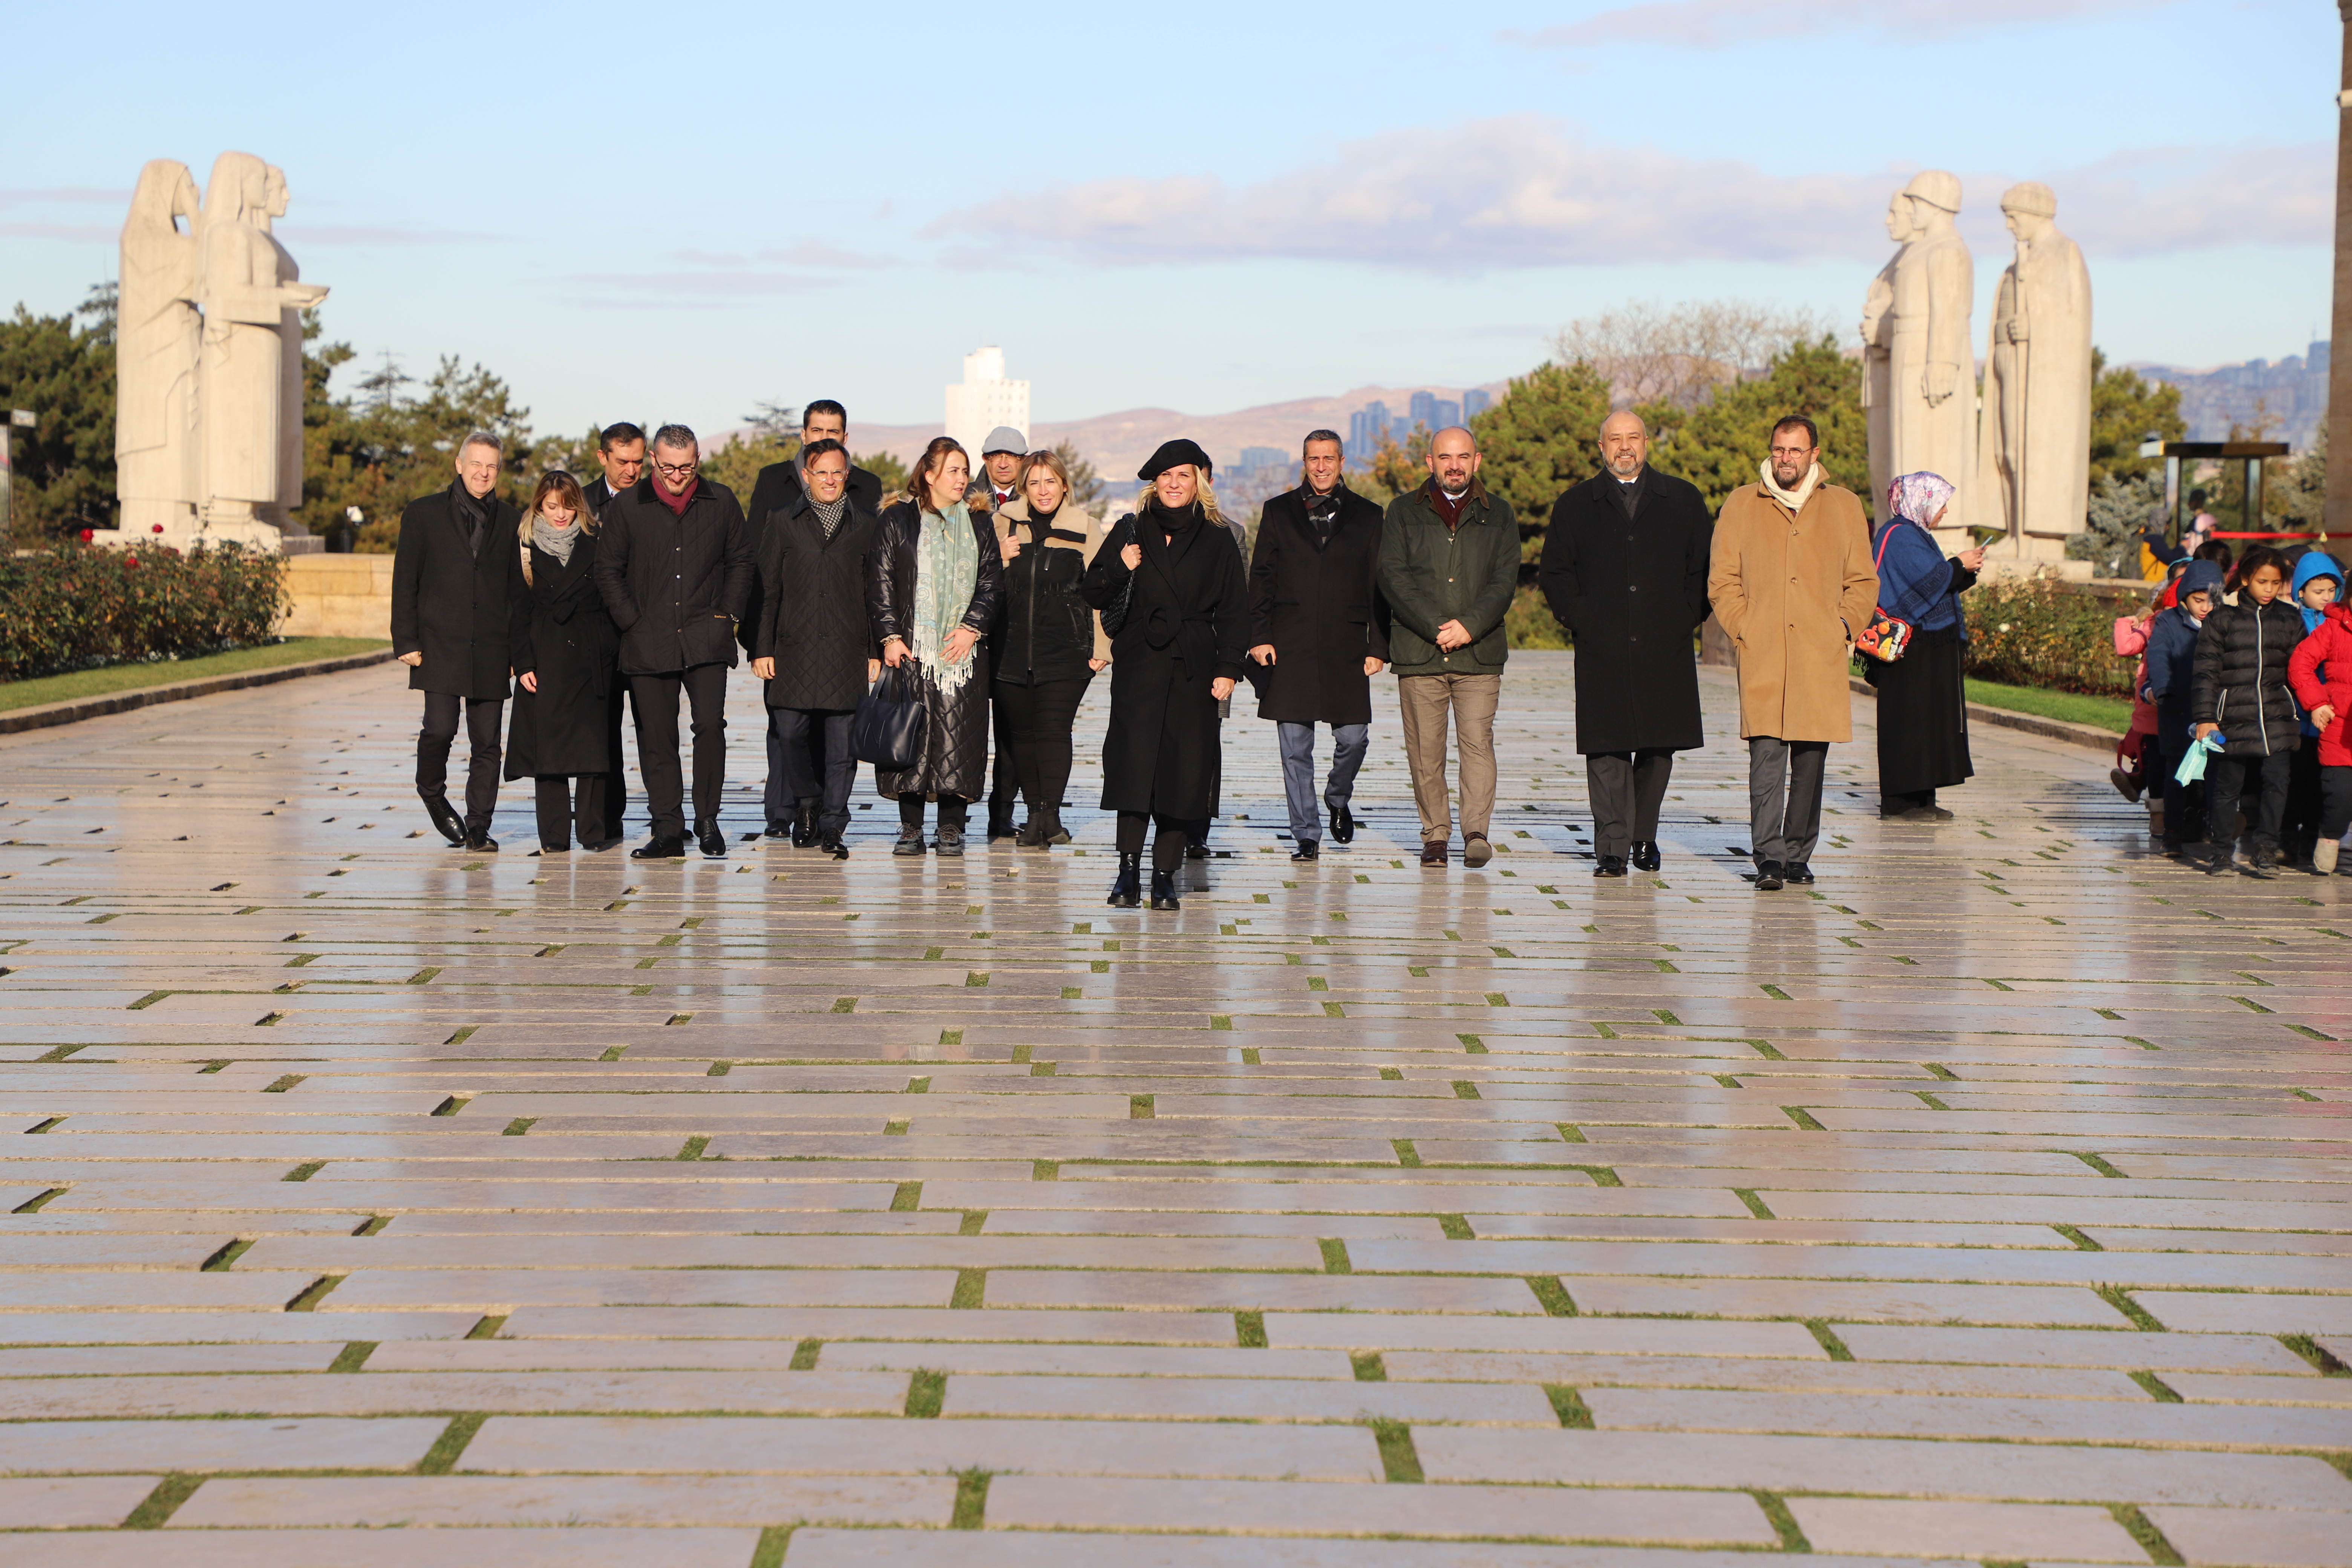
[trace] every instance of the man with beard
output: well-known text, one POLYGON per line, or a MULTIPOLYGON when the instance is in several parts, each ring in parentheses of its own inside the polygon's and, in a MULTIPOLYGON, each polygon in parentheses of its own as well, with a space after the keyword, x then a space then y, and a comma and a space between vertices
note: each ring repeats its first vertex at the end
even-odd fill
POLYGON ((1865 510, 1853 492, 1827 483, 1820 465, 1818 427, 1805 416, 1790 414, 1775 424, 1759 482, 1734 490, 1720 511, 1712 542, 1708 593, 1716 616, 1735 648, 1741 702, 1740 734, 1748 740, 1754 887, 1760 891, 1814 883, 1809 858, 1818 844, 1827 746, 1851 739, 1850 648, 1875 605, 1878 584, 1865 510))
POLYGON ((1646 465, 1647 432, 1639 415, 1621 410, 1605 418, 1599 433, 1603 471, 1564 493, 1553 507, 1543 552, 1539 581, 1555 616, 1575 640, 1577 750, 1586 757, 1598 878, 1624 878, 1628 863, 1646 873, 1661 868, 1657 826, 1676 750, 1700 747, 1703 737, 1692 636, 1709 612, 1706 590, 1712 523, 1696 487, 1646 465))
POLYGON ((1453 825, 1444 769, 1449 716, 1458 734, 1460 812, 1465 865, 1482 868, 1494 853, 1487 835, 1497 774, 1492 732, 1507 647, 1504 620, 1516 591, 1520 554, 1519 528, 1507 500, 1488 491, 1476 478, 1482 458, 1471 430, 1456 426, 1435 433, 1430 448, 1428 480, 1389 504, 1381 534, 1378 583, 1391 612, 1390 663, 1398 677, 1402 726, 1421 825, 1423 867, 1445 867, 1453 825))
POLYGON ((395 553, 391 623, 395 657, 410 668, 409 689, 425 693, 424 721, 417 745, 416 785, 434 825, 451 844, 479 853, 499 847, 489 833, 499 776, 501 724, 510 672, 510 597, 519 580, 518 510, 494 495, 503 452, 495 436, 476 430, 462 441, 455 463, 457 477, 447 489, 412 502, 404 511, 395 553), (465 815, 460 818, 446 797, 446 765, 462 710, 470 743, 465 815))
POLYGON ((1378 506, 1348 489, 1341 476, 1343 445, 1337 433, 1320 428, 1306 437, 1302 449, 1303 481, 1297 489, 1270 499, 1263 509, 1251 572, 1251 658, 1263 668, 1260 717, 1276 721, 1295 861, 1318 860, 1322 831, 1314 783, 1314 728, 1318 721, 1332 726, 1333 760, 1323 795, 1334 842, 1346 846, 1355 836, 1351 789, 1367 751, 1370 710, 1370 678, 1381 670, 1389 648, 1375 585, 1383 519, 1378 506))

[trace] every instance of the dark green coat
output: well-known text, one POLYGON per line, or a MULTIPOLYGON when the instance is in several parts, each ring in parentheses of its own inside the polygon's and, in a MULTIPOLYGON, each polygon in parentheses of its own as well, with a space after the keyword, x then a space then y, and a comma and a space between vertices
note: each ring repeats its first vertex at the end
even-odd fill
POLYGON ((1498 674, 1508 655, 1504 619, 1517 590, 1520 555, 1519 531, 1510 506, 1474 479, 1458 527, 1450 532, 1431 500, 1432 481, 1391 501, 1380 540, 1379 585, 1391 613, 1389 656, 1392 674, 1402 676, 1452 673, 1498 674), (1459 620, 1474 639, 1471 646, 1448 654, 1436 647, 1436 628, 1446 620, 1459 620))

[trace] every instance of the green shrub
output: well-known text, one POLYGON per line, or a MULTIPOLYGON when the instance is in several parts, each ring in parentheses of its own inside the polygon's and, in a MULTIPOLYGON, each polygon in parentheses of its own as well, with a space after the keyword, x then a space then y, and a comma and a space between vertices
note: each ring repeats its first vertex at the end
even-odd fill
POLYGON ((1529 584, 1517 587, 1504 623, 1510 649, 1566 649, 1571 645, 1569 637, 1551 613, 1540 589, 1529 584))
POLYGON ((204 546, 185 553, 171 548, 113 548, 75 541, 0 560, 0 680, 12 680, 107 665, 168 659, 274 641, 287 602, 283 557, 229 543, 204 546))
POLYGON ((1965 665, 1969 676, 2008 684, 2096 694, 2130 694, 2135 663, 2114 653, 2113 625, 2118 611, 2108 599, 2069 590, 2053 573, 2022 578, 2009 577, 1981 582, 1959 597, 1970 637, 1965 665))

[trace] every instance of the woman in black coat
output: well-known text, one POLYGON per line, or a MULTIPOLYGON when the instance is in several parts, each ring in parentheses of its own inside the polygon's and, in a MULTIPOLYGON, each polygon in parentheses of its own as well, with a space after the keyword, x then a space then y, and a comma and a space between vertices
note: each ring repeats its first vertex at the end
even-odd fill
POLYGON ((1003 618, 992 649, 993 696, 1000 735, 1009 738, 1019 789, 1030 813, 1015 841, 1023 847, 1045 848, 1070 839, 1058 816, 1073 765, 1073 718, 1095 675, 1110 663, 1110 647, 1097 613, 1080 597, 1081 580, 1104 538, 1094 516, 1070 501, 1069 475, 1061 458, 1049 449, 1028 454, 1019 479, 1019 495, 993 513, 993 531, 1005 574, 1003 618))
POLYGON ((1083 579, 1084 598, 1114 621, 1111 708, 1104 746, 1102 809, 1117 812, 1119 868, 1108 903, 1131 909, 1140 902, 1140 858, 1147 819, 1157 822, 1150 907, 1178 909, 1172 876, 1184 857, 1188 827, 1213 812, 1221 777, 1219 709, 1243 674, 1247 626, 1247 587, 1241 557, 1206 482, 1210 460, 1193 442, 1164 443, 1138 476, 1153 486, 1137 514, 1121 520, 1083 579))
POLYGON ((611 847, 622 834, 612 809, 620 772, 619 732, 622 687, 617 673, 619 637, 593 577, 598 525, 574 477, 556 469, 541 477, 519 529, 518 566, 511 603, 511 662, 517 677, 506 760, 507 778, 535 778, 538 828, 542 853, 567 852, 574 826, 582 847, 595 852, 611 847))
POLYGON ((877 768, 877 790, 899 803, 901 829, 893 855, 924 854, 923 809, 927 796, 939 800, 937 852, 962 856, 968 803, 983 793, 987 761, 989 660, 980 643, 997 614, 1003 592, 1003 569, 988 516, 972 514, 964 503, 971 462, 959 443, 945 436, 933 439, 908 479, 909 497, 883 512, 866 570, 867 617, 887 667, 908 668, 928 712, 924 757, 915 767, 898 771, 877 768))

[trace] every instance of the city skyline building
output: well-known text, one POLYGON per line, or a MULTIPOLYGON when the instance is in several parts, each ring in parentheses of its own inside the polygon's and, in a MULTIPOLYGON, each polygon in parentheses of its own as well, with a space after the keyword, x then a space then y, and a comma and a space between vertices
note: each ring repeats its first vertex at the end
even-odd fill
POLYGON ((1027 380, 1007 380, 1003 348, 986 344, 963 357, 963 382, 945 387, 945 433, 962 445, 977 473, 982 457, 980 447, 990 430, 1007 425, 1022 432, 1025 444, 1031 429, 1031 387, 1027 380))

